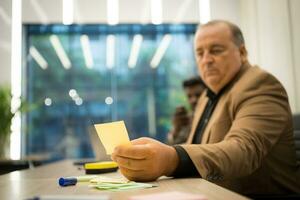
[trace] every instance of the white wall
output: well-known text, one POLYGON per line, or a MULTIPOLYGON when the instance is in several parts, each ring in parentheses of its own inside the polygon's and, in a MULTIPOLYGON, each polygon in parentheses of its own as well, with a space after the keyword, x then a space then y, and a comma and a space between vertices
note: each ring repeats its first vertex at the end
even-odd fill
POLYGON ((10 76, 11 56, 11 0, 1 0, 0 3, 0 25, 1 29, 0 34, 0 85, 9 85, 11 80, 10 76))
POLYGON ((291 27, 291 41, 292 49, 293 61, 292 59, 294 70, 294 80, 295 78, 294 85, 296 94, 295 98, 296 104, 296 111, 300 113, 300 22, 299 24, 300 14, 299 10, 300 6, 300 1, 298 0, 290 0, 289 3, 290 13, 290 17, 291 23, 290 21, 291 27))
POLYGON ((299 13, 296 12, 300 7, 299 1, 281 0, 274 1, 272 0, 266 0, 262 1, 258 0, 245 0, 241 2, 241 11, 242 27, 245 33, 246 41, 252 63, 257 64, 277 77, 284 85, 288 93, 291 106, 293 112, 300 112, 299 96, 300 92, 299 81, 296 77, 300 75, 299 66, 299 56, 300 52, 299 35, 299 29, 300 25, 296 22, 299 17, 299 13))
MULTIPOLYGON (((300 76, 300 23, 296 23, 300 17, 300 0, 256 0, 211 0, 211 19, 226 19, 240 25, 244 33, 249 54, 249 59, 251 63, 259 65, 273 74, 281 81, 286 88, 290 98, 290 101, 293 112, 300 112, 300 79, 296 77, 300 76)), ((61 23, 62 19, 62 0, 23 0, 23 23, 61 23)), ((162 0, 163 14, 163 22, 172 23, 182 16, 177 22, 197 23, 199 21, 198 4, 198 0, 162 0)), ((106 0, 75 0, 75 12, 74 17, 75 23, 106 23, 106 0)), ((120 23, 138 23, 142 22, 146 23, 150 22, 150 0, 119 0, 120 4, 119 7, 120 23)), ((6 83, 10 83, 10 56, 11 26, 0 14, 0 58, 1 62, 0 71, 0 84, 6 83)), ((11 14, 11 0, 1 0, 0 5, 9 17, 11 14)))
POLYGON ((240 5, 241 1, 239 0, 211 0, 211 19, 217 19, 228 20, 238 25, 241 25, 240 12, 240 5))
MULTIPOLYGON (((62 0, 23 0, 23 23, 58 23, 62 22, 62 0)), ((75 23, 107 23, 107 5, 106 0, 74 0, 74 19, 75 23)), ((120 23, 138 23, 142 22, 149 23, 151 22, 150 4, 150 0, 119 0, 119 13, 120 23)), ((198 0, 162 0, 163 16, 164 22, 174 22, 181 10, 181 5, 186 5, 186 9, 183 10, 184 22, 197 22, 199 18, 198 15, 198 0)))

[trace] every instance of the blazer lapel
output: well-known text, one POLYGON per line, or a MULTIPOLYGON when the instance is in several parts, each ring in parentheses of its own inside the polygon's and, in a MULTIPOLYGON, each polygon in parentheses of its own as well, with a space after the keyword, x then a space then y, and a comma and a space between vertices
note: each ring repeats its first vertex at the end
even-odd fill
POLYGON ((212 125, 215 123, 216 119, 215 119, 218 114, 219 111, 223 109, 222 108, 224 100, 223 100, 226 95, 222 95, 218 101, 218 102, 209 120, 207 125, 206 126, 202 136, 201 141, 199 141, 199 143, 204 144, 208 144, 210 139, 211 129, 212 125))

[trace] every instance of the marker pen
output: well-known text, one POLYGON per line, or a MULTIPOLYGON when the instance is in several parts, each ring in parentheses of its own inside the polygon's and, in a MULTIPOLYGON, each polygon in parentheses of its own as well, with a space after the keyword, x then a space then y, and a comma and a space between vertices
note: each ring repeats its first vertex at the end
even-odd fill
POLYGON ((94 178, 99 177, 95 175, 87 175, 87 176, 65 177, 63 177, 59 178, 58 182, 60 186, 63 186, 76 185, 77 182, 87 182, 94 178))

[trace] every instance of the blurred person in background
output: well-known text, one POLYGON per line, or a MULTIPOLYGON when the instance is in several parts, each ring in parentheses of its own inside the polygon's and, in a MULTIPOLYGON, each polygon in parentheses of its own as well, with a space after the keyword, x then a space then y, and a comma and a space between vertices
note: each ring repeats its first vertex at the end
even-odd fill
POLYGON ((172 120, 172 128, 170 132, 168 134, 168 139, 167 143, 171 145, 185 143, 191 130, 191 125, 193 118, 194 113, 198 100, 202 93, 205 89, 205 85, 202 80, 199 76, 195 76, 183 81, 182 86, 186 95, 191 111, 190 113, 184 106, 180 106, 176 107, 175 112, 173 115, 172 120))

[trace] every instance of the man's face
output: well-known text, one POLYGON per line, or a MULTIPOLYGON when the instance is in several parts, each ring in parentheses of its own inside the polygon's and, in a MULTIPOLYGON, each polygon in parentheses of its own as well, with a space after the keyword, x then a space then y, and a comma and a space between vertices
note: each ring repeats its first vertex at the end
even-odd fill
POLYGON ((198 69, 202 78, 205 83, 213 92, 218 93, 227 83, 231 81, 240 69, 242 63, 246 58, 246 51, 244 45, 238 47, 233 41, 231 32, 228 26, 225 24, 220 23, 220 24, 209 25, 197 31, 195 38, 195 53, 198 69))
POLYGON ((192 111, 196 111, 195 110, 197 103, 198 100, 205 88, 205 87, 199 84, 200 85, 195 85, 187 87, 184 88, 186 89, 184 89, 190 106, 192 110, 192 111))

